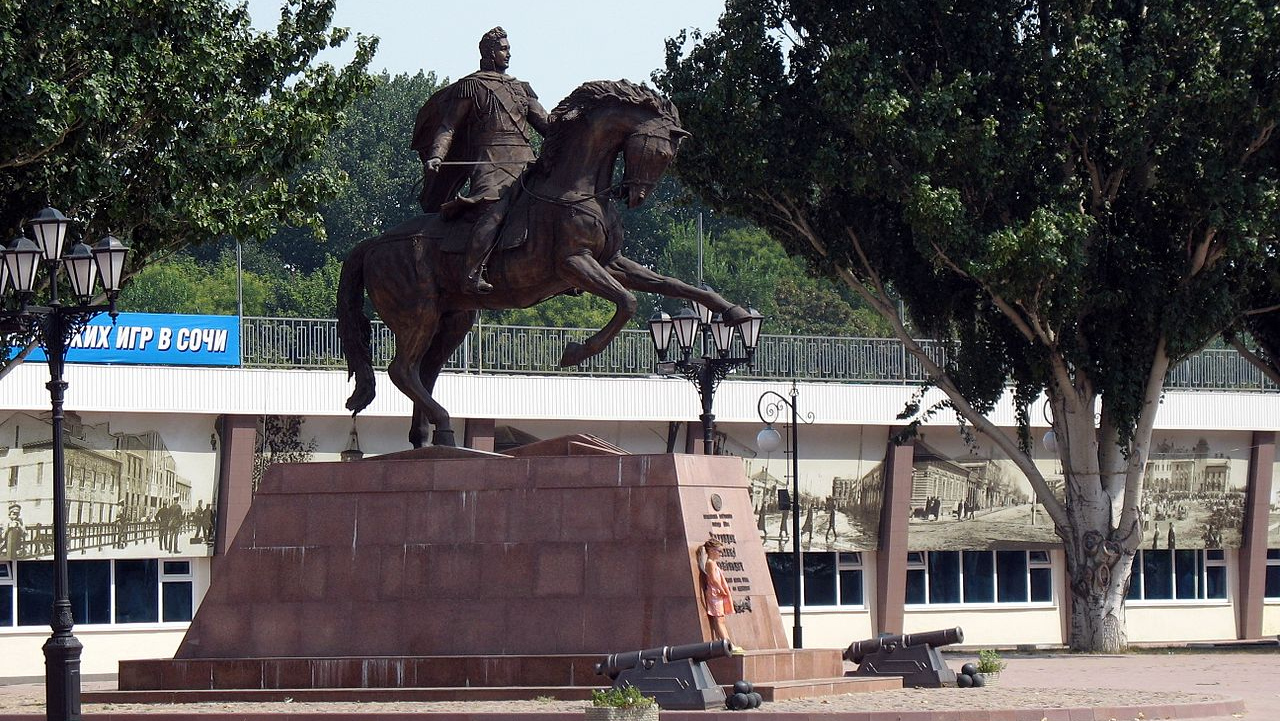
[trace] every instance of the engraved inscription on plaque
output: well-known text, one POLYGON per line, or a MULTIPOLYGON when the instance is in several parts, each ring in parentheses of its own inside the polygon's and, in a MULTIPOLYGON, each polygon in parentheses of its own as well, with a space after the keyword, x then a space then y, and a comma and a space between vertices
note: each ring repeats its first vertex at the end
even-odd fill
MULTIPOLYGON (((721 505, 716 503, 721 499, 717 494, 711 494, 711 505, 717 512, 703 514, 703 518, 710 526, 709 536, 718 540, 723 544, 718 564, 724 573, 726 580, 735 594, 749 594, 752 590, 751 578, 744 565, 737 557, 737 537, 733 526, 734 514, 720 511, 721 505)), ((752 611, 749 597, 735 600, 734 607, 738 613, 748 613, 752 611)))

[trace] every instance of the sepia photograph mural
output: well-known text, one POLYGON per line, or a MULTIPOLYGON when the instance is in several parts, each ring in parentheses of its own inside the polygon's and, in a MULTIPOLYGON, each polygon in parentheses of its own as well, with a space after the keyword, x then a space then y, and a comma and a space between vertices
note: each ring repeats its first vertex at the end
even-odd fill
MULTIPOLYGON (((1026 476, 995 447, 979 438, 974 446, 966 444, 957 431, 929 430, 918 438, 915 449, 908 545, 911 550, 976 550, 1057 546, 1060 542, 1050 520, 1026 476)), ((1156 431, 1145 472, 1142 505, 1142 548, 1237 548, 1240 544, 1249 449, 1245 439, 1232 434, 1166 434, 1156 431)), ((1063 498, 1063 477, 1060 462, 1039 447, 1035 461, 1057 499, 1063 498)))
MULTIPOLYGON (((883 496, 883 458, 887 434, 871 429, 852 428, 843 432, 853 437, 841 439, 839 449, 818 447, 801 453, 799 464, 799 502, 795 506, 799 514, 801 546, 807 551, 851 551, 874 550, 878 548, 879 525, 883 496), (844 459, 828 456, 847 453, 844 459)), ((790 497, 792 464, 788 455, 780 451, 768 457, 762 455, 745 461, 757 527, 766 551, 789 551, 792 547, 792 511, 779 508, 779 490, 785 490, 790 497)))
MULTIPOLYGON (((165 431, 157 430, 155 417, 131 416, 93 422, 94 418, 67 411, 64 421, 64 475, 69 555, 73 558, 90 555, 96 558, 142 558, 210 555, 214 544, 214 497, 217 441, 210 418, 165 419, 165 431)), ((0 539, 0 561, 52 558, 53 554, 53 456, 52 427, 48 413, 12 412, 0 417, 0 494, 5 508, 3 535, 0 539)))

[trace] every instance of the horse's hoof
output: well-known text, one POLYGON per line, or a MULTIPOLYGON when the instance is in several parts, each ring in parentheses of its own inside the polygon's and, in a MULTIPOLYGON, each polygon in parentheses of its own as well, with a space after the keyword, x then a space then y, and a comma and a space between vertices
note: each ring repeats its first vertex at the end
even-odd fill
POLYGON ((727 325, 735 327, 748 321, 752 316, 748 311, 737 305, 734 305, 722 312, 722 319, 727 325))
POLYGON ((432 437, 432 445, 437 446, 457 447, 453 429, 434 429, 432 437))
POLYGON ((572 342, 566 344, 559 363, 559 367, 568 367, 578 365, 591 355, 583 344, 572 342))

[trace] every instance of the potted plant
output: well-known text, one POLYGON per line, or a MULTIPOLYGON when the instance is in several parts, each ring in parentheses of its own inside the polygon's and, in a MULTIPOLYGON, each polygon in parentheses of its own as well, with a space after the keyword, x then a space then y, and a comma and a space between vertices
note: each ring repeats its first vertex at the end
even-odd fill
POLYGON ((654 698, 643 696, 636 687, 629 685, 607 689, 596 689, 592 691, 592 703, 584 709, 587 721, 657 721, 659 717, 659 709, 654 698))
POLYGON ((978 654, 978 659, 977 668, 978 672, 984 676, 987 685, 993 685, 997 682, 1002 671, 1007 666, 1007 662, 1003 660, 998 651, 994 649, 981 649, 978 654))

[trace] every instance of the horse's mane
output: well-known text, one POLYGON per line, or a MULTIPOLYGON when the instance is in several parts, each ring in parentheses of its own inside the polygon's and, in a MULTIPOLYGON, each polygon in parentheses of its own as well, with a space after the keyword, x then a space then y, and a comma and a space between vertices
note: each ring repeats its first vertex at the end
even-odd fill
POLYGON ((579 86, 549 114, 550 132, 544 141, 541 157, 555 157, 564 143, 569 130, 584 120, 590 112, 600 106, 610 104, 627 105, 651 109, 661 117, 670 120, 676 127, 680 126, 678 110, 672 101, 646 86, 636 84, 626 80, 612 81, 589 81, 579 86))

